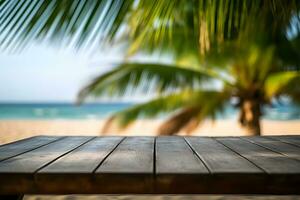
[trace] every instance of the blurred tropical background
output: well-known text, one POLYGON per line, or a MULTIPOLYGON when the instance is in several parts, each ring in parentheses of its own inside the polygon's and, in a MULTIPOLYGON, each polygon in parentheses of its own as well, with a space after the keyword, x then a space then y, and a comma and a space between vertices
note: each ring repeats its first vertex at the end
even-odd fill
MULTIPOLYGON (((218 136, 300 134, 300 0, 123 0, 0 0, 0 144, 35 135, 183 135, 218 136)), ((95 199, 99 197, 81 197, 68 196, 57 198, 67 199, 86 198, 95 199)), ((232 196, 217 196, 210 199, 240 199, 232 196)), ((52 199, 53 197, 26 196, 27 199, 52 199)), ((194 199, 209 199, 208 197, 188 197, 194 199)), ((252 199, 257 197, 248 196, 243 199, 252 199)), ((131 197, 117 197, 121 199, 131 199, 131 197)), ((260 199, 275 199, 272 197, 264 197, 260 199)), ((170 197, 156 197, 164 200, 170 197)), ((297 199, 297 197, 289 197, 286 199, 297 199)), ((182 200, 186 197, 175 197, 182 200)))
POLYGON ((298 134, 300 126, 300 75, 299 71, 300 67, 300 2, 296 0, 175 0, 171 1, 159 0, 93 0, 0 0, 0 42, 1 92, 0 117, 1 143, 35 134, 113 134, 144 135, 168 135, 181 134, 204 135, 246 135, 283 134, 298 134))

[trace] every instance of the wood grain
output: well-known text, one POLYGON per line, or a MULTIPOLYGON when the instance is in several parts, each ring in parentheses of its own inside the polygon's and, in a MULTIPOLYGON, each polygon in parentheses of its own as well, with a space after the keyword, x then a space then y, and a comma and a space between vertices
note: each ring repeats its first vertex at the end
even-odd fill
POLYGON ((5 172, 10 173, 34 173, 40 168, 67 152, 73 149, 87 141, 91 139, 91 137, 82 137, 79 136, 75 137, 67 137, 62 139, 58 141, 28 152, 11 158, 1 162, 0 167, 0 174, 5 172))
POLYGON ((217 140, 249 160, 254 163, 262 169, 264 169, 267 173, 272 174, 287 174, 300 173, 300 162, 272 151, 239 138, 217 138, 217 140))
POLYGON ((270 138, 281 141, 285 143, 291 144, 295 146, 300 147, 300 136, 274 136, 270 138))
POLYGON ((248 140, 256 144, 266 148, 284 155, 294 159, 296 159, 300 161, 300 147, 295 146, 287 143, 285 143, 279 140, 274 140, 269 137, 245 137, 244 139, 248 140))
POLYGON ((209 172, 203 163, 192 151, 185 141, 183 137, 172 136, 170 137, 158 137, 156 141, 156 174, 189 174, 202 173, 207 174, 209 172))
POLYGON ((210 174, 208 170, 204 164, 190 148, 186 142, 183 137, 171 136, 169 137, 158 137, 156 140, 156 173, 155 190, 159 193, 177 193, 174 191, 179 191, 182 193, 193 193, 194 189, 199 187, 198 191, 204 190, 208 187, 205 186, 206 179, 205 177, 210 174))
POLYGON ((93 140, 86 143, 77 149, 66 155, 60 158, 54 162, 39 171, 38 170, 38 174, 47 173, 62 173, 60 174, 69 173, 92 173, 100 163, 113 149, 124 137, 100 137, 102 138, 97 138, 93 140))
POLYGON ((9 144, 0 147, 0 157, 5 158, 0 163, 0 195, 39 194, 280 194, 300 194, 299 186, 300 182, 299 137, 292 136, 268 137, 225 137, 221 138, 168 136, 160 137, 86 137, 75 136, 62 138, 48 137, 35 137, 9 144))
POLYGON ((99 137, 86 143, 75 150, 58 159, 49 165, 39 170, 35 176, 35 181, 38 188, 49 193, 56 192, 61 190, 61 185, 64 185, 63 190, 65 192, 70 192, 78 190, 78 187, 86 191, 94 191, 95 186, 99 186, 99 183, 95 183, 93 180, 93 174, 96 169, 113 150, 122 141, 123 137, 99 137))
POLYGON ((241 156, 227 148, 223 145, 218 142, 214 139, 206 137, 186 137, 186 139, 190 144, 195 151, 199 156, 205 162, 207 167, 210 169, 211 173, 263 173, 263 171, 241 156))
POLYGON ((114 193, 117 191, 120 193, 152 193, 153 175, 153 170, 154 162, 153 164, 154 146, 154 137, 128 137, 120 143, 120 144, 109 156, 100 166, 95 172, 94 178, 97 183, 97 190, 106 193, 114 193))
POLYGON ((36 136, 38 137, 34 137, 21 140, 15 142, 0 146, 0 161, 4 160, 23 153, 37 148, 55 141, 62 138, 63 137, 51 136, 36 136))
POLYGON ((153 157, 154 137, 127 137, 115 150, 102 164, 96 171, 96 173, 142 173, 153 174, 153 157))

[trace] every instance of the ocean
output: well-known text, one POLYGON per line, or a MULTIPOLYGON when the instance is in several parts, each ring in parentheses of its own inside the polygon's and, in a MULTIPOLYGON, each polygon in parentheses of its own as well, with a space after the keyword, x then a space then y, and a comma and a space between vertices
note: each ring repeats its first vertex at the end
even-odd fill
MULTIPOLYGON (((133 103, 96 103, 84 104, 79 106, 69 103, 3 103, 0 106, 0 120, 14 120, 18 119, 23 120, 36 120, 67 119, 101 119, 106 118, 110 116, 114 113, 123 110, 135 104, 133 103)), ((273 120, 295 120, 300 119, 300 107, 293 104, 277 104, 272 107, 266 107, 263 109, 265 114, 264 114, 263 118, 273 120)), ((228 105, 225 109, 223 113, 219 113, 216 118, 219 119, 227 119, 236 118, 238 115, 238 111, 232 106, 228 105)), ((162 114, 160 117, 161 118, 165 117, 162 114)))

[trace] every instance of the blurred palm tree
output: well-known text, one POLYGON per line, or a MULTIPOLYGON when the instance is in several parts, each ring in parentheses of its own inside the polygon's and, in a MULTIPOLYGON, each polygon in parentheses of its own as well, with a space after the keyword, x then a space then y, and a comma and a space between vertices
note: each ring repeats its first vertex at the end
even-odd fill
POLYGON ((80 94, 80 100, 89 95, 127 95, 134 91, 140 93, 155 93, 157 98, 115 114, 108 123, 108 128, 112 121, 117 120, 124 126, 142 116, 154 116, 163 112, 174 113, 159 129, 160 134, 173 134, 183 129, 191 131, 204 119, 208 117, 214 118, 224 107, 229 102, 235 101, 235 105, 240 109, 239 122, 253 134, 260 134, 260 120, 262 113, 262 106, 271 103, 273 99, 285 95, 297 100, 300 95, 298 66, 299 62, 299 14, 300 2, 296 0, 251 0, 192 0, 188 1, 176 0, 172 1, 156 0, 151 1, 143 0, 99 0, 95 1, 83 0, 39 0, 33 1, 1 0, 0 5, 0 33, 1 47, 9 49, 21 48, 27 45, 32 39, 48 39, 61 43, 70 43, 79 48, 83 48, 96 41, 100 43, 109 42, 109 44, 122 43, 127 44, 127 56, 131 57, 139 53, 147 54, 158 53, 173 58, 173 62, 167 63, 148 63, 124 62, 112 70, 99 76, 83 89, 80 94))

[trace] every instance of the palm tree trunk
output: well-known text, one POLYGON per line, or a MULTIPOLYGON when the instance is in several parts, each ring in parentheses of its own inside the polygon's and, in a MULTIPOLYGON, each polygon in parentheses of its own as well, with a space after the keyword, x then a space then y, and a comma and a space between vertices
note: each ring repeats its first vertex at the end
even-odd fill
POLYGON ((260 135, 261 133, 260 121, 261 113, 260 105, 258 101, 252 100, 247 100, 245 101, 244 101, 241 107, 241 109, 239 119, 240 124, 241 122, 242 127, 244 127, 249 135, 260 135))

